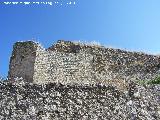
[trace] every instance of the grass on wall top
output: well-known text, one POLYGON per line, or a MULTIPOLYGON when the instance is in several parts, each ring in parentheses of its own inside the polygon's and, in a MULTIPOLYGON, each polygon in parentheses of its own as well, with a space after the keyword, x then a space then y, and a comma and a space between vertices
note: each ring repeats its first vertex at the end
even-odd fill
POLYGON ((139 80, 138 83, 142 85, 146 84, 151 85, 156 84, 160 84, 160 76, 158 76, 153 79, 147 82, 145 81, 147 80, 139 80))

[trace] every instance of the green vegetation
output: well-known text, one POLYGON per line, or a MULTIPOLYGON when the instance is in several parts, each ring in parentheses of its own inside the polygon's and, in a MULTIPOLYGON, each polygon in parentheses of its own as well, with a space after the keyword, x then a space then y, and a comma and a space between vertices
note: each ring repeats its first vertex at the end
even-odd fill
POLYGON ((158 76, 153 79, 149 81, 145 80, 139 80, 138 83, 142 85, 147 84, 151 85, 152 84, 160 84, 160 76, 158 76))
POLYGON ((160 76, 159 76, 154 79, 148 82, 148 84, 160 84, 160 76))
POLYGON ((137 83, 141 85, 143 85, 147 84, 146 80, 138 80, 137 83))

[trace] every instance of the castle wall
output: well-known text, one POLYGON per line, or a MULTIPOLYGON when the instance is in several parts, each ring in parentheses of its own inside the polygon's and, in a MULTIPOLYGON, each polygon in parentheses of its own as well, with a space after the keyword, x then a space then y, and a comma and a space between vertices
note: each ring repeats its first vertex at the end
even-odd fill
POLYGON ((89 54, 79 53, 76 55, 72 53, 66 53, 51 51, 50 54, 49 58, 50 64, 50 68, 48 72, 50 75, 50 80, 54 80, 58 82, 67 83, 89 83, 94 82, 91 80, 93 75, 92 74, 92 68, 91 64, 92 56, 89 54))
POLYGON ((125 81, 121 79, 116 78, 117 76, 110 71, 108 71, 108 68, 109 62, 104 60, 105 59, 104 56, 94 55, 93 55, 82 50, 83 51, 78 51, 80 52, 76 54, 74 53, 68 53, 53 51, 43 51, 41 55, 42 55, 41 60, 40 59, 38 56, 37 59, 38 60, 37 65, 35 61, 35 66, 38 66, 39 66, 37 70, 36 70, 34 75, 37 76, 33 79, 39 81, 39 83, 54 82, 59 82, 64 84, 68 84, 68 83, 72 84, 76 83, 81 84, 91 84, 98 83, 111 84, 115 82, 115 85, 122 88, 122 87, 126 87, 125 85, 125 81), (40 74, 36 74, 36 71, 39 73, 40 74), (103 62, 99 60, 103 59, 103 62), (43 64, 44 62, 45 64, 45 65, 43 64))
POLYGON ((33 80, 34 68, 36 56, 37 43, 36 45, 34 42, 30 41, 28 42, 17 42, 14 46, 12 54, 10 61, 9 70, 9 76, 8 74, 9 79, 13 79, 17 77, 22 77, 26 80, 30 82, 34 81, 33 80))
POLYGON ((33 79, 34 81, 32 82, 37 83, 43 83, 49 80, 50 73, 49 75, 47 71, 49 69, 50 63, 48 60, 48 58, 49 54, 45 50, 43 47, 39 46, 38 47, 36 51, 36 56, 34 66, 34 74, 33 79))
POLYGON ((117 86, 124 87, 126 84, 126 80, 137 79, 150 79, 159 73, 160 67, 160 59, 156 56, 133 52, 123 51, 123 50, 107 48, 95 46, 91 46, 75 45, 74 43, 61 41, 55 45, 46 50, 38 44, 33 43, 27 46, 22 43, 15 48, 14 47, 13 53, 11 58, 10 71, 10 77, 22 77, 26 79, 35 83, 58 82, 66 84, 71 83, 89 84, 96 83, 114 84, 117 86))

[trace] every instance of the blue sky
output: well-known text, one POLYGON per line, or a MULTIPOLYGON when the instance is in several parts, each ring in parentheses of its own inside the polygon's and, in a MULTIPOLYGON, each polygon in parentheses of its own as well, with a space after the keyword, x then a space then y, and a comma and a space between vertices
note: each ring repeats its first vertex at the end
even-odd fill
MULTIPOLYGON (((1 1, 0 8, 0 68, 0 76, 6 77, 8 73, 9 59, 11 55, 12 49, 13 44, 17 41, 22 41, 35 39, 35 40, 40 42, 46 48, 50 46, 58 40, 61 39, 74 41, 75 40, 88 41, 86 42, 94 41, 98 41, 103 45, 130 50, 139 51, 145 51, 149 53, 155 54, 160 53, 160 0, 71 0, 76 2, 76 4, 67 5, 68 0, 56 0, 64 4, 63 5, 57 4, 53 4, 52 6, 46 5, 4 5, 1 1)), ((42 0, 35 0, 38 1, 44 1, 42 0)), ((50 1, 56 1, 54 0, 47 0, 50 1)), ((27 0, 29 1, 33 1, 33 0, 27 0)), ((23 1, 28 1, 26 0, 22 0, 23 1)), ((13 0, 6 0, 11 1, 13 0)))

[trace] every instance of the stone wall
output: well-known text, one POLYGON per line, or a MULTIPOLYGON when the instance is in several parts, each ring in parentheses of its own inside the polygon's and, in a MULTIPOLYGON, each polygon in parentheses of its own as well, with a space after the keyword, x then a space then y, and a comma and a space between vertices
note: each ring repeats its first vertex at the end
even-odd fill
POLYGON ((126 87, 126 81, 129 80, 150 79, 159 73, 160 65, 160 60, 158 56, 150 55, 142 53, 134 52, 130 52, 118 49, 106 48, 102 46, 88 45, 77 43, 75 43, 68 41, 59 40, 56 44, 52 46, 47 49, 45 49, 36 43, 32 42, 26 42, 16 43, 13 51, 11 59, 9 76, 11 77, 22 76, 23 78, 31 77, 28 79, 32 78, 34 83, 56 82, 60 82, 65 84, 70 83, 86 84, 93 83, 116 84, 120 87, 126 87), (20 62, 22 54, 25 59, 21 62, 20 62), (27 47, 24 45, 27 44, 29 43, 33 43, 27 47))
POLYGON ((34 69, 36 56, 36 52, 38 44, 35 43, 31 41, 27 41, 29 42, 19 42, 15 43, 14 47, 13 45, 13 50, 12 55, 10 60, 9 71, 8 77, 11 79, 14 78, 18 77, 22 77, 27 80, 31 82, 33 82, 34 69))
POLYGON ((36 83, 42 83, 47 81, 48 79, 49 81, 49 77, 50 75, 47 70, 51 68, 49 68, 50 66, 50 61, 49 63, 48 58, 49 54, 45 50, 43 47, 39 46, 40 47, 37 47, 36 53, 36 57, 34 65, 34 71, 33 82, 36 83))
POLYGON ((111 49, 100 46, 90 46, 81 44, 73 43, 69 41, 59 41, 54 45, 46 49, 45 49, 38 44, 31 41, 27 42, 17 42, 14 47, 10 63, 9 80, 4 81, 0 81, 0 119, 5 120, 14 120, 12 119, 21 120, 75 120, 119 120, 156 120, 160 119, 160 85, 139 85, 134 82, 134 80, 139 79, 147 80, 159 74, 160 64, 159 57, 142 53, 130 52, 117 49, 111 49), (22 78, 14 78, 16 77, 24 77, 22 78))

